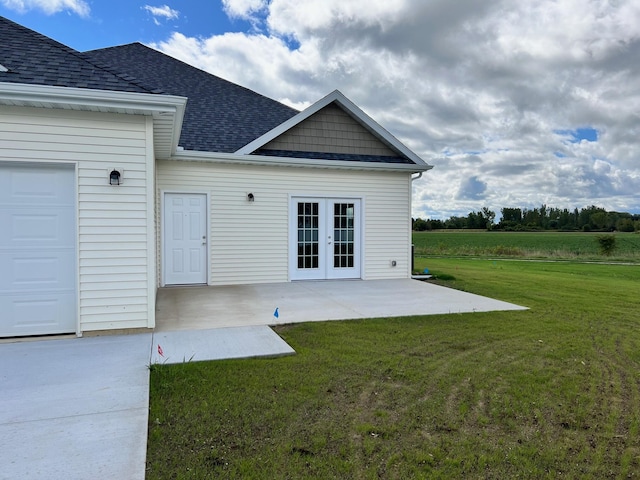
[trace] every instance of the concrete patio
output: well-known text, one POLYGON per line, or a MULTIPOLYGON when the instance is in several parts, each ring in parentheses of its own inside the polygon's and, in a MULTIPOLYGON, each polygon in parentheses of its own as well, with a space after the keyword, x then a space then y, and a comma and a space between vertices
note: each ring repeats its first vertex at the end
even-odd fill
POLYGON ((365 281, 357 280, 327 281, 311 281, 271 284, 201 287, 172 287, 160 289, 158 293, 156 315, 156 332, 191 330, 257 325, 272 325, 316 321, 339 320, 509 310, 522 310, 527 308, 505 302, 411 279, 365 281), (278 308, 278 315, 273 315, 278 308))
POLYGON ((286 355, 296 353, 267 326, 303 322, 475 312, 526 309, 516 305, 424 282, 407 279, 364 281, 358 280, 293 282, 289 283, 202 287, 172 287, 160 289, 157 296, 156 322, 151 353, 151 363, 176 363, 191 361, 286 355))

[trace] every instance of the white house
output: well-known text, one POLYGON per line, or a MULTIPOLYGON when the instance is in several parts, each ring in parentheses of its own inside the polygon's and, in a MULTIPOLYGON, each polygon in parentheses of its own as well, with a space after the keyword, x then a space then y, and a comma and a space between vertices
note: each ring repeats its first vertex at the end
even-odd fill
POLYGON ((432 168, 336 90, 301 113, 137 43, 82 53, 0 17, 0 285, 0 337, 155 327, 155 301, 158 288, 171 285, 221 285, 347 278, 361 280, 410 277, 411 259, 411 176, 432 168))

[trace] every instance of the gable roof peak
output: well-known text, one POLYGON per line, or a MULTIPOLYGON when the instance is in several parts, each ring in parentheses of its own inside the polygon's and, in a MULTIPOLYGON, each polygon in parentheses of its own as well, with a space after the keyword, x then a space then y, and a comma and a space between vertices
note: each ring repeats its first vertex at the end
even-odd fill
POLYGON ((374 120, 337 89, 336 89, 298 114, 261 136, 254 140, 235 152, 236 154, 247 155, 254 152, 273 140, 331 104, 336 104, 344 111, 373 135, 390 148, 417 165, 432 167, 427 163, 374 120))

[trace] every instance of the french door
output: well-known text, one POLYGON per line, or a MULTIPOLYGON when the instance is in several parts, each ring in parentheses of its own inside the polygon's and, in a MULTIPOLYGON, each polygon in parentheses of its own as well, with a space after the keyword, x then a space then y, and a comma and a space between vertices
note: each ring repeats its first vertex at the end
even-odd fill
POLYGON ((361 199, 293 197, 291 202, 290 247, 291 280, 332 279, 342 279, 361 278, 361 199))

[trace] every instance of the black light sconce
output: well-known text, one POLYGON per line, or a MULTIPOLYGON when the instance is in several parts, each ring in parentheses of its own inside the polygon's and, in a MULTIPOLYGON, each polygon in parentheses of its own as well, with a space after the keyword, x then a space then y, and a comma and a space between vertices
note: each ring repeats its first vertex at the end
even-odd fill
POLYGON ((121 179, 122 175, 121 172, 115 169, 112 169, 109 174, 109 184, 113 186, 116 185, 120 185, 121 183, 121 179))
POLYGON ((254 202, 255 198, 253 193, 248 193, 247 197, 247 201, 250 202, 254 202))

